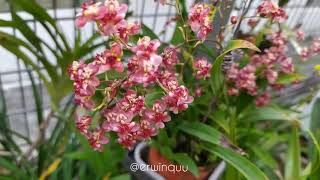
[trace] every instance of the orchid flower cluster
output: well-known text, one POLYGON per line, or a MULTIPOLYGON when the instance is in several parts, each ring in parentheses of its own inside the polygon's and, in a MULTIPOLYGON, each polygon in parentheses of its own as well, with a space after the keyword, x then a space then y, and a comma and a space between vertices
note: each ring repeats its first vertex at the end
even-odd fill
POLYGON ((265 0, 258 6, 257 11, 257 13, 262 17, 270 18, 273 22, 278 22, 280 23, 285 21, 288 17, 288 16, 283 8, 280 8, 276 3, 271 0, 265 0))
MULTIPOLYGON (((162 53, 158 53, 161 42, 156 39, 153 40, 147 36, 142 37, 135 44, 129 41, 131 36, 136 35, 140 33, 140 26, 137 22, 129 23, 125 18, 128 7, 126 4, 121 4, 116 0, 107 0, 103 3, 87 3, 83 4, 81 13, 78 16, 76 23, 77 27, 82 27, 88 22, 95 22, 101 34, 107 36, 111 39, 110 48, 101 53, 96 55, 92 62, 78 61, 74 61, 68 70, 69 75, 73 83, 75 95, 75 103, 92 112, 100 112, 102 119, 95 123, 93 116, 88 115, 78 116, 76 121, 76 125, 79 130, 88 140, 91 146, 96 150, 102 150, 103 144, 108 143, 109 139, 107 134, 113 132, 117 134, 118 142, 126 148, 131 149, 138 140, 146 140, 156 135, 159 128, 164 128, 166 122, 170 121, 170 112, 176 114, 188 108, 188 105, 193 102, 194 98, 190 95, 188 88, 179 83, 175 67, 179 62, 179 47, 170 45, 165 48, 162 53), (156 87, 162 89, 163 93, 162 97, 154 101, 152 107, 146 106, 145 97, 156 87), (115 71, 119 73, 125 73, 124 77, 119 78, 109 79, 108 74, 109 71, 115 71), (101 104, 96 104, 94 100, 97 91, 101 91, 104 96, 101 104), (128 58, 126 63, 123 62, 123 50, 130 51, 133 55, 128 58), (97 124, 95 128, 91 127, 95 124, 97 124)), ((195 4, 191 9, 189 17, 189 24, 200 40, 203 40, 212 29, 209 15, 210 7, 204 4, 195 4)), ((209 73, 212 66, 205 58, 199 58, 194 64, 196 78, 204 78, 209 77, 209 73)))
MULTIPOLYGON (((240 62, 234 62, 226 72, 226 76, 228 87, 228 94, 232 96, 239 95, 240 91, 243 91, 250 95, 255 97, 255 105, 259 107, 269 104, 271 100, 271 96, 268 90, 270 89, 279 90, 284 86, 276 81, 282 75, 291 75, 295 73, 295 69, 292 58, 288 57, 286 53, 288 49, 288 38, 285 33, 280 30, 266 35, 266 40, 271 42, 272 46, 265 49, 260 53, 250 55, 248 63, 240 65, 240 62), (263 84, 259 88, 258 82, 263 82, 265 79, 267 85, 263 84)), ((277 23, 281 22, 287 18, 286 12, 276 4, 269 0, 265 0, 257 9, 257 14, 263 17, 269 18, 273 22, 277 23)), ((319 41, 315 40, 312 44, 311 51, 314 53, 319 52, 319 41)), ((296 37, 299 41, 303 40, 305 35, 301 30, 296 30, 296 37)), ((304 54, 303 60, 310 56, 304 54)), ((250 18, 249 20, 249 24, 253 24, 250 18)))
MULTIPOLYGON (((310 47, 306 47, 302 48, 301 53, 300 51, 300 55, 303 61, 305 61, 312 57, 316 55, 319 55, 320 53, 320 38, 314 38, 311 43, 310 47)), ((300 34, 302 33, 298 31, 297 32, 297 36, 301 38, 300 39, 304 38, 304 36, 300 34)))
POLYGON ((271 101, 271 97, 267 91, 261 92, 257 91, 263 89, 258 87, 257 82, 260 79, 266 79, 270 87, 278 87, 282 85, 276 83, 280 73, 281 74, 290 74, 294 73, 294 65, 292 59, 286 55, 287 45, 287 40, 281 32, 276 32, 268 35, 267 39, 271 41, 273 45, 269 48, 265 49, 261 54, 256 54, 251 56, 248 64, 241 68, 238 63, 233 63, 231 67, 227 72, 227 79, 230 84, 228 91, 229 95, 237 95, 239 92, 239 90, 243 90, 252 96, 256 96, 256 106, 262 106, 266 105, 271 101))

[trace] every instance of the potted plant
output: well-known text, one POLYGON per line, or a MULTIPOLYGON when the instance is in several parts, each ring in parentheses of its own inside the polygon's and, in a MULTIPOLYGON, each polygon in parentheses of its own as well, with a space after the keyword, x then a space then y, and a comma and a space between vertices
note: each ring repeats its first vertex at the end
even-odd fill
MULTIPOLYGON (((99 33, 109 38, 109 47, 93 59, 86 61, 75 61, 69 68, 70 79, 74 81, 75 101, 86 110, 79 113, 76 123, 77 127, 95 150, 103 151, 103 145, 115 140, 120 144, 130 150, 128 163, 137 163, 138 169, 130 169, 151 172, 133 175, 139 179, 204 179, 219 176, 225 179, 293 179, 311 176, 319 170, 316 165, 319 161, 311 155, 302 156, 301 150, 306 150, 298 143, 309 142, 314 154, 318 154, 318 144, 311 131, 300 131, 301 123, 296 109, 271 100, 278 90, 302 80, 303 76, 296 71, 292 59, 286 55, 290 40, 302 41, 304 34, 298 30, 290 31, 281 24, 288 18, 285 10, 273 1, 265 0, 258 6, 256 16, 246 17, 248 5, 246 0, 241 17, 232 16, 230 26, 226 29, 235 32, 231 41, 223 38, 223 31, 214 39, 210 39, 209 34, 213 31, 212 23, 217 12, 219 1, 212 3, 195 3, 189 9, 183 1, 159 1, 163 5, 175 6, 178 15, 174 20, 177 25, 171 42, 161 42, 155 33, 143 24, 126 21, 127 5, 114 0, 107 0, 102 3, 85 3, 76 21, 77 27, 82 27, 88 22, 96 22, 99 33), (253 31, 261 19, 266 20, 265 26, 257 34, 253 31), (249 24, 251 31, 244 33, 240 31, 240 26, 244 21, 249 24), (310 132, 305 141, 300 141, 299 132, 310 132), (308 166, 300 162, 303 157, 309 162, 314 161, 308 166), (141 144, 134 148, 138 141, 146 141, 150 144, 141 144), (291 32, 297 32, 296 36, 291 32)), ((301 55, 304 61, 308 56, 319 53, 319 40, 315 39, 309 49, 301 49, 301 55)))

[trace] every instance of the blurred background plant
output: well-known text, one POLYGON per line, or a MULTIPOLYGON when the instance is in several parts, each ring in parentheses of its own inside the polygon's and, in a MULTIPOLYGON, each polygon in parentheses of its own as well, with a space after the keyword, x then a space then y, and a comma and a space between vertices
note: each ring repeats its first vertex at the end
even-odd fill
POLYGON ((9 0, 11 20, 0 20, 0 26, 15 29, 15 33, 22 34, 19 38, 12 34, 2 31, 0 33, 0 45, 8 51, 16 56, 24 64, 32 89, 32 97, 28 99, 35 102, 27 102, 27 106, 35 103, 37 124, 31 137, 27 137, 20 132, 12 130, 8 119, 5 98, 3 91, 1 91, 0 118, 0 135, 1 148, 0 161, 0 179, 38 179, 36 178, 45 179, 51 174, 51 179, 70 179, 77 177, 80 179, 111 177, 122 173, 121 165, 124 154, 124 150, 120 148, 117 144, 110 143, 104 153, 95 152, 90 150, 87 142, 81 139, 74 129, 74 112, 76 108, 72 101, 71 90, 72 84, 66 75, 66 70, 68 66, 73 60, 90 57, 92 52, 98 48, 103 46, 107 43, 104 41, 97 42, 97 33, 86 40, 81 39, 82 35, 77 31, 73 45, 69 42, 66 35, 54 18, 49 15, 46 10, 33 0, 9 0), (44 29, 43 34, 36 34, 29 24, 19 14, 21 11, 27 13, 33 17, 35 22, 44 29), (49 109, 43 106, 44 97, 40 93, 42 89, 39 81, 44 85, 45 89, 48 93, 50 105, 49 109), (49 131, 49 125, 53 127, 49 131), (22 146, 21 141, 26 145, 22 146))

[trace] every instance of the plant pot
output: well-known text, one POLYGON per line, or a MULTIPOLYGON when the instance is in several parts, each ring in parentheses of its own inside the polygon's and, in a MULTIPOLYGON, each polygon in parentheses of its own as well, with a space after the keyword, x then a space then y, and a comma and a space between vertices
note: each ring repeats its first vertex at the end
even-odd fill
POLYGON ((166 179, 156 172, 149 169, 144 169, 134 167, 137 165, 140 167, 144 166, 144 167, 148 165, 147 163, 148 155, 149 148, 147 144, 143 142, 137 144, 133 151, 129 151, 125 157, 124 166, 129 172, 132 180, 164 180, 166 179))
MULTIPOLYGON (((169 165, 173 166, 174 163, 171 162, 164 157, 155 149, 149 147, 146 143, 142 142, 135 147, 133 151, 128 152, 125 158, 124 167, 130 172, 132 180, 177 180, 181 179, 186 180, 192 179, 190 180, 198 179, 193 176, 189 171, 185 172, 180 173, 176 171, 175 173, 168 171, 152 171, 156 168, 150 168, 152 164, 154 167, 160 165, 164 165, 168 166, 169 165)), ((215 171, 211 173, 205 170, 204 166, 199 168, 200 175, 199 179, 218 180, 223 171, 225 167, 225 163, 221 162, 215 169, 215 171)), ((181 172, 180 167, 178 168, 181 172)))
POLYGON ((182 169, 180 165, 174 165, 174 163, 170 161, 160 154, 158 150, 152 147, 150 148, 149 149, 149 155, 148 164, 154 167, 158 165, 165 165, 165 167, 173 166, 175 167, 171 169, 179 170, 180 171, 170 171, 164 168, 158 168, 157 174, 158 173, 166 179, 169 180, 203 180, 207 179, 210 173, 211 172, 207 171, 205 167, 200 167, 198 168, 199 172, 199 177, 195 177, 191 172, 185 170, 187 170, 188 169, 181 170, 182 169))

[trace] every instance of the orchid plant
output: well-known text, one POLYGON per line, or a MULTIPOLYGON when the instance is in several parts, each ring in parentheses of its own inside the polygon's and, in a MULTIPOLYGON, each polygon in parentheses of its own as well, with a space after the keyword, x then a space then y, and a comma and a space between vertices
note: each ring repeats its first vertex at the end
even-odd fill
MULTIPOLYGON (((185 133, 199 138, 209 143, 222 146, 222 150, 217 148, 213 150, 207 147, 204 148, 237 167, 244 176, 249 179, 268 179, 265 175, 253 165, 248 165, 256 173, 250 176, 250 169, 244 169, 237 163, 224 156, 222 151, 230 149, 242 152, 238 140, 237 121, 246 117, 259 107, 265 107, 272 103, 272 94, 290 84, 299 82, 303 78, 296 70, 293 59, 287 56, 290 39, 294 38, 298 41, 304 40, 304 33, 299 29, 294 29, 295 35, 287 33, 282 23, 289 17, 284 9, 271 0, 264 0, 257 8, 255 17, 246 17, 244 12, 241 17, 231 16, 230 21, 230 29, 237 33, 241 23, 247 22, 252 31, 262 18, 268 21, 260 34, 250 34, 239 40, 232 40, 225 42, 222 37, 227 33, 221 30, 216 39, 209 39, 210 33, 214 30, 213 23, 219 2, 215 1, 211 3, 194 3, 187 12, 184 2, 178 1, 159 0, 162 6, 175 6, 178 15, 167 23, 176 22, 177 26, 175 36, 180 37, 169 43, 160 41, 157 36, 143 24, 136 22, 128 22, 126 16, 128 9, 128 5, 120 3, 116 0, 108 0, 97 3, 84 3, 75 24, 80 28, 91 22, 95 23, 101 35, 108 37, 109 48, 95 56, 93 60, 83 61, 74 61, 67 71, 73 83, 76 103, 87 111, 79 111, 76 121, 76 125, 79 130, 88 140, 93 149, 102 151, 104 145, 115 135, 119 144, 131 150, 138 141, 148 140, 164 131, 171 135, 177 133, 175 127, 185 133), (196 110, 198 115, 193 121, 167 123, 190 114, 196 110), (208 121, 212 116, 219 128, 211 128, 212 123, 208 121), (224 122, 218 117, 224 112, 223 116, 229 120, 224 122), (201 48, 207 55, 198 55, 201 48), (208 46, 210 42, 215 44, 215 48, 208 46), (216 54, 209 50, 213 48, 217 49, 216 54), (140 32, 148 31, 149 35, 140 32), (203 112, 205 107, 209 111, 203 112)), ((303 61, 314 55, 319 54, 320 40, 315 38, 310 48, 303 48, 300 53, 303 61)), ((241 156, 239 162, 250 163, 241 156)), ((197 175, 197 170, 193 167, 192 172, 197 175)), ((192 158, 200 161, 198 157, 192 158)))

